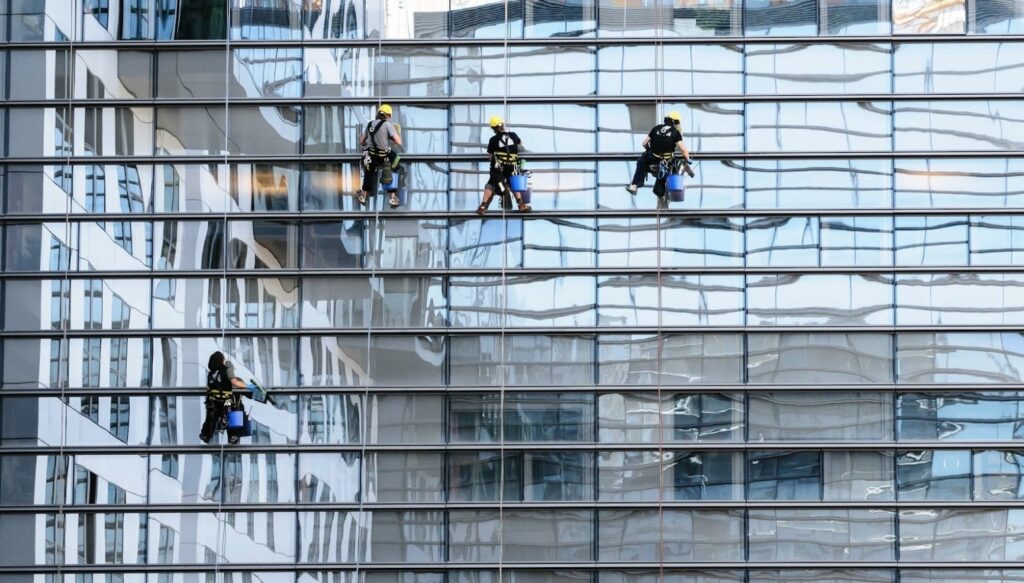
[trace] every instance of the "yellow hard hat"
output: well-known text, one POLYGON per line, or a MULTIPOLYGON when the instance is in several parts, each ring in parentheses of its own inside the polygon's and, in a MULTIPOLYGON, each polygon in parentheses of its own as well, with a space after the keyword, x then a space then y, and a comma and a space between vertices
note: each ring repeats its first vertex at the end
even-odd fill
POLYGON ((387 115, 392 115, 392 109, 390 105, 386 104, 382 104, 378 109, 378 113, 383 113, 387 115))
POLYGON ((494 128, 495 127, 504 126, 504 120, 499 116, 495 115, 490 118, 489 123, 490 127, 494 128))
POLYGON ((681 123, 681 114, 677 111, 671 111, 666 114, 666 117, 672 120, 676 123, 681 123))

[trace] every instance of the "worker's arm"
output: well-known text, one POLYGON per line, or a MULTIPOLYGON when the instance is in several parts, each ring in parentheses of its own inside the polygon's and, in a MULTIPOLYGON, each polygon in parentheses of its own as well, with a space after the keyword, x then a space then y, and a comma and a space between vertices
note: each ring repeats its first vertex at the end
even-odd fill
POLYGON ((367 137, 367 132, 363 131, 365 132, 362 132, 359 139, 359 143, 360 147, 365 146, 367 137))
POLYGON ((647 149, 650 143, 650 136, 648 135, 649 136, 645 136, 642 142, 642 145, 643 149, 647 149))
POLYGON ((403 144, 401 136, 399 132, 395 131, 392 135, 392 139, 396 145, 400 147, 404 145, 403 144))
POLYGON ((232 377, 231 382, 233 388, 238 388, 243 389, 248 388, 248 383, 247 383, 241 379, 236 377, 232 377))
POLYGON ((681 152, 686 160, 690 161, 690 153, 684 144, 683 140, 679 140, 676 144, 677 149, 681 152))

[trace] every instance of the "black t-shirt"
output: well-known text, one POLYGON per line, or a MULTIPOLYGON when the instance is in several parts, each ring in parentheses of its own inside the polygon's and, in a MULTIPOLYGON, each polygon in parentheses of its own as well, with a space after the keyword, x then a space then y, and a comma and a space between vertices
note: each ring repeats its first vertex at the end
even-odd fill
POLYGON ((207 381, 207 391, 209 396, 220 399, 225 399, 231 396, 232 388, 231 382, 234 377, 234 368, 230 362, 225 362, 225 365, 217 369, 208 372, 207 381))
POLYGON ((651 151, 657 154, 669 153, 673 151, 677 143, 682 140, 682 135, 676 127, 670 124, 661 124, 653 128, 648 135, 650 139, 650 147, 651 151))
POLYGON ((494 154, 499 152, 509 154, 518 154, 518 149, 521 141, 518 135, 514 132, 503 132, 498 133, 491 137, 488 143, 487 150, 487 154, 494 154))

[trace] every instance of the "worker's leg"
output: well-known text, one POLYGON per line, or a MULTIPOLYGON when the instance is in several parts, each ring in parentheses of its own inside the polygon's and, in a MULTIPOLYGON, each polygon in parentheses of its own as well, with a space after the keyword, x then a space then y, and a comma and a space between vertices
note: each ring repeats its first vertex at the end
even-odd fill
POLYGON ((364 175, 362 185, 362 191, 367 195, 371 195, 375 193, 378 186, 377 177, 378 165, 377 160, 374 156, 371 160, 369 167, 364 169, 364 175))
POLYGON ((645 183, 649 165, 657 162, 657 158, 653 156, 650 152, 645 150, 639 157, 637 160, 631 186, 642 187, 645 183))
POLYGON ((225 413, 224 407, 219 405, 217 401, 207 398, 205 404, 206 413, 200 434, 200 438, 203 442, 208 443, 210 439, 216 431, 219 420, 225 413))
POLYGON ((489 207, 494 197, 494 186, 489 182, 485 187, 482 201, 477 210, 477 213, 481 215, 485 214, 489 207))
MULTIPOLYGON (((518 210, 521 212, 529 212, 533 209, 522 200, 521 194, 515 191, 511 191, 512 194, 516 201, 518 210)), ((508 165, 503 169, 503 173, 505 180, 505 184, 510 184, 509 180, 518 167, 510 165, 508 165)))

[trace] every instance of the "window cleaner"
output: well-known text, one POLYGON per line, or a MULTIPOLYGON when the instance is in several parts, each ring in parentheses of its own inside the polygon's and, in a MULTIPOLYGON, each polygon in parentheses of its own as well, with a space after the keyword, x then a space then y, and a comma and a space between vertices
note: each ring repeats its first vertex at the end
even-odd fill
POLYGON ((389 104, 382 104, 377 111, 376 118, 368 123, 366 128, 360 136, 359 143, 363 148, 362 164, 364 172, 364 176, 361 189, 356 192, 359 204, 366 205, 369 195, 378 191, 378 182, 384 185, 389 194, 389 206, 396 209, 400 204, 398 192, 397 180, 393 180, 393 173, 397 173, 400 157, 392 148, 392 144, 402 147, 402 139, 395 125, 391 123, 392 109, 389 104))
MULTIPOLYGON (((657 196, 662 197, 666 195, 666 183, 672 174, 678 174, 681 169, 691 177, 695 176, 690 163, 690 153, 684 144, 681 126, 681 116, 677 111, 671 111, 665 117, 662 124, 654 126, 642 142, 644 151, 637 160, 632 183, 625 188, 630 194, 635 195, 639 187, 644 185, 648 171, 656 178, 654 191, 657 196), (675 155, 677 151, 683 156, 677 161, 675 155)), ((671 186, 679 186, 675 182, 671 186)))
POLYGON ((248 390, 252 398, 259 402, 274 402, 267 390, 253 380, 248 383, 237 377, 232 363, 226 359, 223 353, 217 351, 212 354, 208 361, 206 401, 206 415, 199 437, 204 443, 208 443, 215 431, 227 429, 229 443, 234 444, 238 442, 240 437, 251 434, 248 416, 242 407, 240 394, 235 389, 248 390))
POLYGON ((527 189, 526 176, 522 169, 522 161, 519 157, 519 151, 523 143, 517 134, 506 130, 504 120, 499 116, 492 116, 488 122, 494 134, 488 142, 487 151, 490 163, 489 178, 484 190, 483 199, 476 212, 484 216, 496 193, 502 196, 503 208, 511 209, 511 197, 515 197, 519 212, 529 212, 533 209, 524 200, 521 192, 527 189), (513 184, 519 186, 521 190, 514 189, 513 184))

